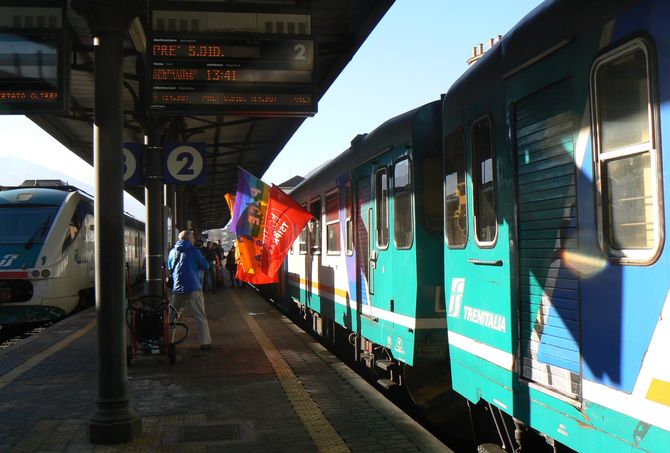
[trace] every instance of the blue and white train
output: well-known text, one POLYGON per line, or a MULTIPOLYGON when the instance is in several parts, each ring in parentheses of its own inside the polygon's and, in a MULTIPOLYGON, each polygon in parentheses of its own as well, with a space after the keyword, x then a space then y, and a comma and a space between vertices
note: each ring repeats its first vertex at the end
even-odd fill
MULTIPOLYGON (((49 180, 41 181, 30 180, 15 188, 4 188, 0 193, 0 325, 8 325, 57 320, 92 302, 94 291, 94 219, 93 198, 84 192, 60 181, 49 180)), ((125 215, 125 254, 131 283, 143 276, 145 252, 144 247, 144 224, 138 220, 125 215)))

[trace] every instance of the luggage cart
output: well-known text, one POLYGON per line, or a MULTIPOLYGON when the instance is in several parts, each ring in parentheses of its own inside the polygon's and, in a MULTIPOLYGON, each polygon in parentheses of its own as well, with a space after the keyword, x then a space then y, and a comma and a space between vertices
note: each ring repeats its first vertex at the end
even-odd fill
POLYGON ((142 296, 134 298, 127 297, 126 320, 129 331, 129 342, 127 346, 127 363, 130 367, 133 359, 140 355, 156 355, 165 354, 173 365, 176 361, 176 345, 184 341, 188 334, 188 326, 180 322, 181 312, 176 310, 167 297, 167 290, 164 284, 163 296, 142 296), (182 335, 177 338, 177 330, 183 330, 182 335))

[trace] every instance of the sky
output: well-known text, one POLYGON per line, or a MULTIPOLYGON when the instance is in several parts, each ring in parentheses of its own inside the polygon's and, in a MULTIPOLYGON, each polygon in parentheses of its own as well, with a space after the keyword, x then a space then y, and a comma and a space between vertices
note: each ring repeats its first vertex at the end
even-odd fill
POLYGON ((356 135, 370 132, 388 119, 439 98, 468 68, 466 60, 472 56, 472 48, 482 42, 487 50, 489 38, 504 34, 542 1, 537 0, 396 0, 351 61, 319 102, 318 113, 305 121, 262 177, 265 182, 279 184, 296 175, 304 176, 327 160, 335 157, 346 150, 356 135))
MULTIPOLYGON (((321 99, 316 116, 306 120, 278 156, 264 175, 260 175, 265 182, 279 184, 296 175, 304 175, 347 149, 351 141, 357 134, 369 132, 388 119, 438 98, 468 67, 466 61, 472 54, 472 48, 480 43, 487 45, 489 39, 504 34, 542 1, 538 0, 396 0, 348 65, 321 99)), ((93 185, 94 169, 23 116, 1 116, 0 121, 0 158, 25 160, 68 176, 71 182, 78 181, 93 185)), ((26 179, 39 178, 28 164, 0 170, 0 185, 15 185, 26 179)), ((144 221, 145 215, 142 206, 131 197, 126 196, 126 210, 144 221)))

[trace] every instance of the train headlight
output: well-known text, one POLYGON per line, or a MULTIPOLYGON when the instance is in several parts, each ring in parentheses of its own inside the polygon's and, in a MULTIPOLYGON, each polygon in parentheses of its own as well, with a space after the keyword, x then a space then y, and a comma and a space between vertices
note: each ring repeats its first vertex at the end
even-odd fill
POLYGON ((41 271, 41 275, 43 278, 47 278, 50 277, 51 273, 48 269, 45 269, 41 271))
POLYGON ((36 269, 32 271, 32 277, 37 278, 40 276, 40 272, 36 269))

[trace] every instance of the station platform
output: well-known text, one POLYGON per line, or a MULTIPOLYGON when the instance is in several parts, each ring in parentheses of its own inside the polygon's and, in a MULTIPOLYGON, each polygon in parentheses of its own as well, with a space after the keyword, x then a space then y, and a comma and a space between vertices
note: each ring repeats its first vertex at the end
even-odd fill
POLYGON ((7 452, 260 452, 410 452, 414 451, 447 452, 451 450, 390 402, 373 387, 285 317, 251 288, 226 288, 205 296, 212 340, 212 350, 200 351, 193 319, 183 318, 190 328, 188 339, 177 347, 177 363, 171 364, 166 355, 137 356, 128 372, 130 405, 142 418, 143 434, 130 443, 115 445, 92 445, 87 439, 88 421, 93 411, 96 394, 96 321, 94 308, 83 311, 15 345, 0 353, 0 451, 7 452))

